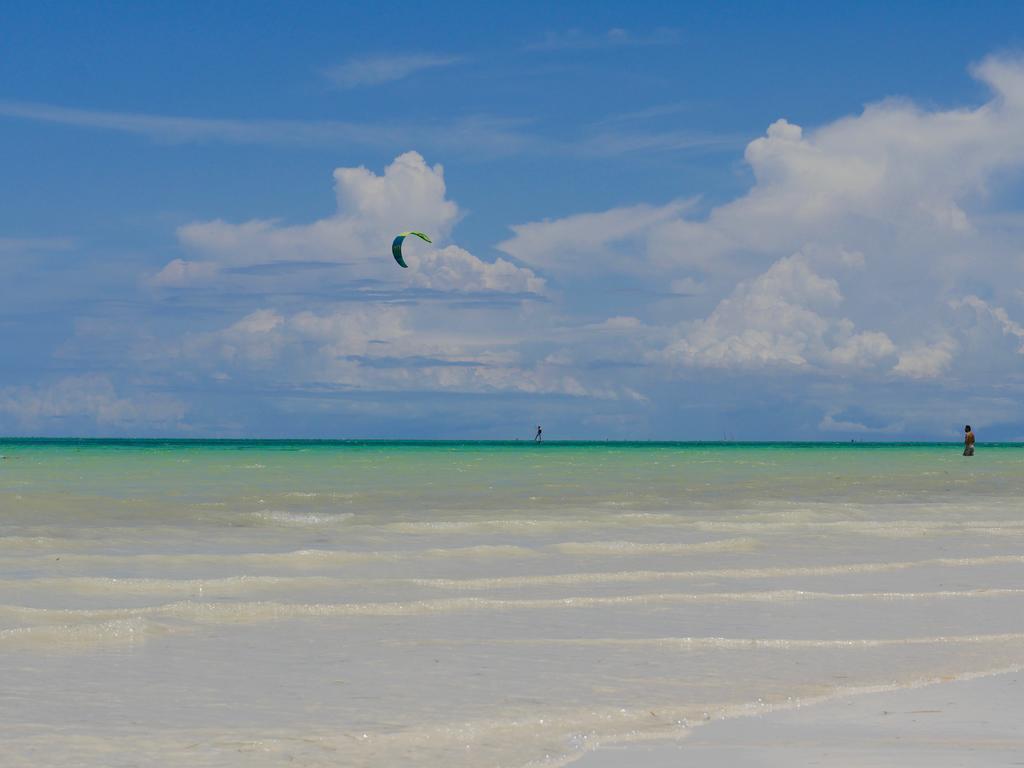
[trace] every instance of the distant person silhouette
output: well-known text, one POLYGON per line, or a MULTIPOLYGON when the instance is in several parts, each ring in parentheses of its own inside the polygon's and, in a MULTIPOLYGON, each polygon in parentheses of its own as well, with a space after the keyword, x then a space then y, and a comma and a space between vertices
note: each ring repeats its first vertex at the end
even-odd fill
POLYGON ((963 456, 973 456, 975 447, 975 436, 970 425, 966 425, 965 428, 964 449, 963 456))
POLYGON ((538 425, 536 434, 534 438, 534 442, 542 442, 543 438, 542 437, 542 426, 538 425))

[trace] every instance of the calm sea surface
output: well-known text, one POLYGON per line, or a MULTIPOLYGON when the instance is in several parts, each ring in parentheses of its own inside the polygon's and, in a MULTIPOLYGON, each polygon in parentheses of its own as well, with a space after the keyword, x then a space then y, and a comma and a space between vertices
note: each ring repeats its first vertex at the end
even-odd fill
POLYGON ((1024 655, 1024 445, 980 445, 974 458, 963 458, 958 445, 180 441, 0 440, 0 733, 5 765, 330 766, 514 766, 560 764, 602 741, 680 737, 709 719, 789 706, 878 686, 898 687, 1018 668, 1024 655))

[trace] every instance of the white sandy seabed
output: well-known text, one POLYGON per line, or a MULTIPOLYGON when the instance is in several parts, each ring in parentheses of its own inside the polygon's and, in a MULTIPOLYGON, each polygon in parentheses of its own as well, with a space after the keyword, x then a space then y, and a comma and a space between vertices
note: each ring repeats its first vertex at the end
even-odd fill
POLYGON ((607 745, 571 763, 579 768, 677 768, 681 766, 727 766, 737 768, 787 768, 818 765, 845 768, 896 766, 904 768, 980 768, 1024 765, 1024 677, 1018 669, 973 679, 924 682, 919 686, 883 691, 849 691, 829 700, 764 714, 741 716, 703 724, 679 741, 607 745))

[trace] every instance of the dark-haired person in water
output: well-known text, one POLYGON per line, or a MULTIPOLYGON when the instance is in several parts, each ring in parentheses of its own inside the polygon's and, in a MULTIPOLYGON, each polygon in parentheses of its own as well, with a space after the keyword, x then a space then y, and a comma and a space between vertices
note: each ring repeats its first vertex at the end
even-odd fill
POLYGON ((966 456, 973 456, 974 452, 975 436, 970 425, 965 426, 964 450, 963 455, 966 456))

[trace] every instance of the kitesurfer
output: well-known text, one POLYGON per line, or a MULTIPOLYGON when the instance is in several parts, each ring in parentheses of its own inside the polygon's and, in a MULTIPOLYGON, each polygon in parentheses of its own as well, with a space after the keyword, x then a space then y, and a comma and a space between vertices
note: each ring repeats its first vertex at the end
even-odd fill
POLYGON ((534 442, 542 442, 542 427, 538 424, 536 434, 534 438, 534 442))

